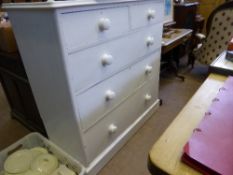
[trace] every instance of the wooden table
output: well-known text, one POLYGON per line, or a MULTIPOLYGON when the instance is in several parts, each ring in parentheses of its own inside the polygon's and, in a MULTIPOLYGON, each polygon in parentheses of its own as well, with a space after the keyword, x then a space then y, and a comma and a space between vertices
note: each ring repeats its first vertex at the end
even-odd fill
POLYGON ((166 130, 154 145, 149 153, 148 167, 151 173, 156 175, 161 174, 184 175, 201 175, 201 174, 185 164, 181 162, 182 151, 185 144, 189 139, 192 133, 194 128, 199 124, 211 103, 213 98, 217 95, 219 89, 224 83, 226 77, 221 75, 215 74, 210 74, 209 76, 199 89, 190 100, 166 130))
POLYGON ((162 54, 164 54, 173 49, 179 45, 183 43, 188 40, 191 36, 192 34, 192 30, 190 29, 172 29, 170 30, 175 30, 176 32, 172 34, 170 38, 163 37, 162 40, 162 54))
POLYGON ((226 75, 233 75, 233 63, 232 61, 228 61, 225 57, 226 56, 226 52, 224 51, 222 54, 213 61, 209 67, 209 72, 212 73, 216 73, 226 75))
MULTIPOLYGON (((164 37, 163 35, 162 44, 162 50, 161 69, 161 73, 163 70, 164 65, 169 65, 169 67, 173 69, 175 75, 183 80, 184 80, 184 77, 179 75, 178 73, 179 63, 179 48, 177 51, 177 47, 184 43, 191 38, 192 32, 192 30, 190 29, 170 29, 170 32, 174 32, 169 36, 171 37, 164 37), (175 62, 175 65, 172 63, 175 62)), ((167 68, 167 67, 168 66, 164 67, 167 68)))

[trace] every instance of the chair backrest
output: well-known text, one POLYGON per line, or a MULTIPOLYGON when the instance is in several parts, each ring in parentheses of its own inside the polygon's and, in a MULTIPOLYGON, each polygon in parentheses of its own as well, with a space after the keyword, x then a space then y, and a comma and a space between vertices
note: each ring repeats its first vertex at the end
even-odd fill
POLYGON ((204 42, 203 46, 197 54, 196 56, 197 58, 200 62, 205 64, 209 64, 225 50, 226 50, 229 41, 233 35, 233 1, 231 1, 223 4, 216 8, 211 14, 208 19, 206 27, 207 35, 206 42, 204 42))

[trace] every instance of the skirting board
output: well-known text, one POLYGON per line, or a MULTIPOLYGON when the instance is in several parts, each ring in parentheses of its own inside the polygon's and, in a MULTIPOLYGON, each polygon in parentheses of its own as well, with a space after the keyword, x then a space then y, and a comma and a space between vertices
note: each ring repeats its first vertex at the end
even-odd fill
POLYGON ((153 113, 155 112, 159 105, 160 100, 158 98, 141 116, 124 131, 117 139, 100 154, 97 158, 92 161, 88 167, 85 167, 86 171, 86 175, 96 175, 107 162, 113 157, 115 153, 120 150, 129 139, 133 135, 134 135, 139 128, 144 124, 146 120, 150 118, 153 113))

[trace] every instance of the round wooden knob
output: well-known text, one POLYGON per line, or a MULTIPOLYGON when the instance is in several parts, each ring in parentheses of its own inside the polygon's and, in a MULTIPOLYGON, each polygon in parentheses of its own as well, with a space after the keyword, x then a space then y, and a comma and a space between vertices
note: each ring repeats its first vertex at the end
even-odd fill
POLYGON ((148 20, 150 20, 154 18, 155 18, 155 12, 156 14, 155 10, 151 9, 149 9, 147 13, 148 20))
POLYGON ((110 134, 112 134, 116 132, 118 128, 116 125, 112 124, 110 124, 108 128, 110 134))
POLYGON ((146 94, 145 96, 145 100, 148 101, 149 101, 153 98, 152 97, 150 94, 146 94))
POLYGON ((150 74, 151 73, 153 68, 152 67, 152 66, 147 65, 145 68, 145 72, 146 74, 150 74))
POLYGON ((111 25, 111 23, 110 19, 106 18, 101 18, 99 21, 99 29, 102 31, 109 30, 111 25))
POLYGON ((114 91, 110 90, 107 90, 106 93, 106 100, 108 101, 114 99, 116 95, 114 91))
POLYGON ((147 37, 146 43, 147 41, 147 46, 152 46, 154 43, 154 37, 151 36, 147 37))
POLYGON ((113 56, 109 54, 103 54, 101 57, 101 61, 103 66, 109 65, 112 64, 113 58, 113 56))

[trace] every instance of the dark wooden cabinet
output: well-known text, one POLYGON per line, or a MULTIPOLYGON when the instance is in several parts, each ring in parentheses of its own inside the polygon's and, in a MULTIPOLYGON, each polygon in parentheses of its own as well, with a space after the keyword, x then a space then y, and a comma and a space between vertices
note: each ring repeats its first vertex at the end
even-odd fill
POLYGON ((203 29, 204 23, 204 18, 199 14, 197 14, 198 6, 199 6, 199 2, 193 2, 195 1, 191 2, 187 2, 180 4, 175 4, 174 7, 174 19, 176 23, 175 26, 175 28, 182 28, 191 29, 193 30, 191 38, 189 43, 180 47, 179 50, 179 57, 181 57, 188 53, 189 56, 188 65, 191 64, 193 68, 193 57, 194 59, 193 52, 193 48, 194 50, 199 42, 199 40, 196 36, 196 33, 201 33, 203 29))
POLYGON ((176 21, 175 27, 180 28, 192 29, 193 31, 195 28, 195 21, 197 12, 197 8, 199 4, 198 2, 191 2, 193 3, 176 4, 174 6, 174 17, 175 23, 176 21))
POLYGON ((201 16, 203 15, 197 14, 198 6, 199 8, 199 3, 197 2, 191 2, 193 3, 175 4, 174 7, 174 19, 176 22, 175 27, 177 28, 181 28, 192 29, 194 34, 195 33, 198 32, 202 32, 204 25, 204 17, 201 16))
POLYGON ((12 54, 0 52, 0 79, 9 104, 11 109, 11 116, 19 121, 29 129, 33 131, 37 131, 46 136, 47 136, 45 128, 41 118, 34 98, 32 92, 30 85, 28 81, 26 73, 20 57, 18 53, 10 53, 12 54))

